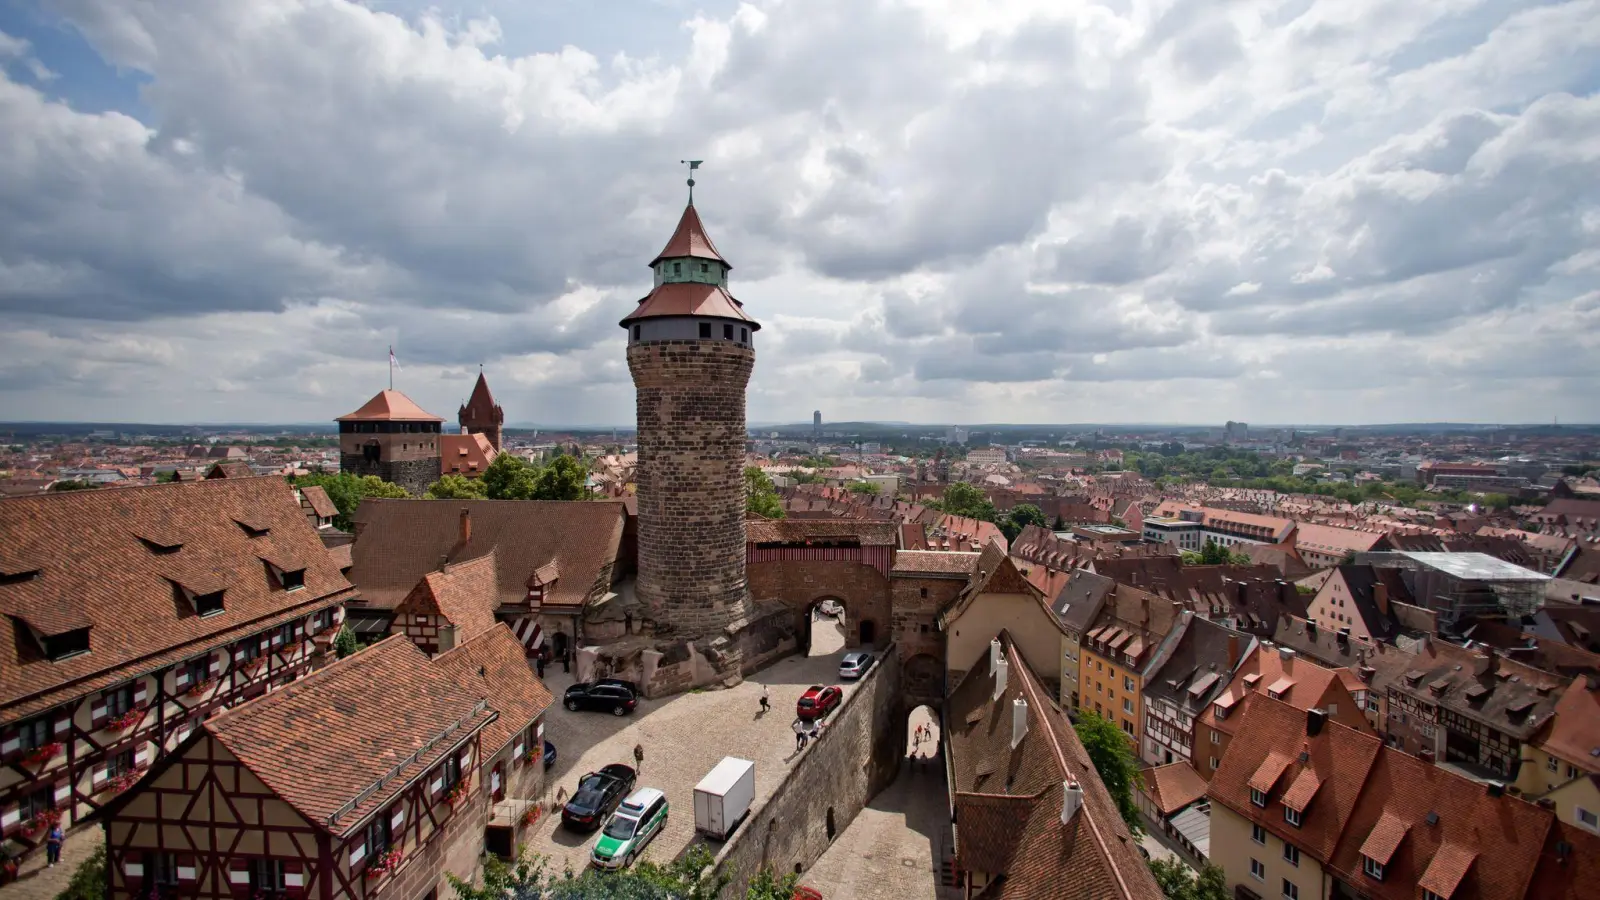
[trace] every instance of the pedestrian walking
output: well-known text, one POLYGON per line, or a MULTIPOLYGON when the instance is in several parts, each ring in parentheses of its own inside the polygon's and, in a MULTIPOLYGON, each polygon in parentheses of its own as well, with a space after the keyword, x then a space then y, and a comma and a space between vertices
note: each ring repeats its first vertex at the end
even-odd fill
POLYGON ((760 701, 760 712, 764 714, 770 711, 769 688, 763 683, 760 701))
POLYGON ((47 867, 54 867, 60 860, 61 852, 64 839, 64 832, 58 820, 51 825, 46 841, 47 853, 47 867))
POLYGON ((545 678, 546 662, 545 656, 542 653, 536 656, 535 663, 537 675, 541 680, 545 678))
POLYGON ((641 743, 636 743, 633 750, 633 754, 636 764, 636 772, 642 773, 642 766, 644 759, 644 749, 641 743))
POLYGON ((571 650, 567 649, 563 654, 562 658, 563 670, 565 674, 570 674, 571 670, 571 663, 572 657, 571 650))

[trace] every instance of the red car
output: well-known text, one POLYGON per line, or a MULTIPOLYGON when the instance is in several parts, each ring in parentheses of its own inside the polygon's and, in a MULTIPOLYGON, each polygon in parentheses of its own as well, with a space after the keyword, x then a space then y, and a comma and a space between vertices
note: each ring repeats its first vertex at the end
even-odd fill
POLYGON ((815 889, 807 887, 797 887, 792 900, 824 900, 823 895, 815 889))
POLYGON ((802 695, 797 704, 797 717, 803 720, 811 720, 823 718, 840 704, 842 697, 842 690, 836 686, 813 685, 802 695))

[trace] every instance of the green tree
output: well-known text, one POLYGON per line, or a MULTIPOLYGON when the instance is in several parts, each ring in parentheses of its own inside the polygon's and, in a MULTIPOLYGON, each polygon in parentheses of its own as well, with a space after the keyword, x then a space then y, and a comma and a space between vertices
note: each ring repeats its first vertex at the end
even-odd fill
POLYGON ((1482 504, 1491 509, 1499 511, 1504 511, 1509 509, 1511 505, 1511 499, 1508 495, 1501 493, 1485 493, 1482 498, 1482 504))
POLYGON ((81 480, 56 481, 51 487, 51 491, 56 492, 63 492, 92 489, 97 486, 89 481, 81 480))
POLYGON ((1249 556, 1243 553, 1237 553, 1230 551, 1227 547, 1213 539, 1208 538, 1201 551, 1197 554, 1190 552, 1182 553, 1182 562, 1186 565, 1247 565, 1250 561, 1249 556))
POLYGON ((470 479, 461 475, 449 474, 443 476, 429 487, 425 495, 425 499, 487 499, 487 490, 480 480, 470 479))
POLYGON ((760 467, 750 466, 743 470, 747 503, 747 511, 755 513, 769 519, 782 519, 785 515, 782 502, 770 477, 760 467))
POLYGON ((971 484, 958 482, 949 485, 944 492, 942 500, 937 506, 945 513, 992 522, 998 522, 998 514, 993 504, 986 498, 981 489, 971 484))
POLYGON ((581 458, 564 454, 556 458, 537 472, 534 479, 533 499, 571 501, 587 499, 589 495, 587 484, 588 468, 581 458))
POLYGON ((525 460, 509 453, 500 453, 488 466, 481 479, 488 499, 503 500, 520 500, 533 499, 536 492, 538 469, 525 460))
POLYGON ((1019 504, 1010 511, 1000 524, 1008 540, 1013 540, 1028 525, 1044 526, 1048 523, 1042 511, 1034 504, 1019 504))
POLYGON ((349 625, 345 624, 337 634, 332 642, 332 646, 338 658, 342 659, 354 654, 359 648, 359 643, 349 625))
POLYGON ((484 857, 482 882, 479 886, 446 874, 460 900, 713 900, 728 880, 726 876, 707 876, 702 874, 712 861, 711 853, 704 846, 695 846, 681 859, 665 864, 643 861, 619 872, 605 872, 589 869, 577 874, 569 870, 559 875, 548 872, 545 858, 520 856, 514 864, 508 864, 491 855, 484 857))
POLYGON ((335 527, 348 532, 353 526, 352 518, 361 501, 367 497, 404 499, 410 496, 404 488, 371 475, 361 476, 345 473, 334 474, 314 473, 293 478, 292 482, 297 486, 319 486, 323 488, 339 512, 334 518, 335 527))
POLYGON ((799 879, 795 873, 779 874, 764 866, 747 887, 746 900, 793 900, 799 879))
POLYGON ((850 482, 846 487, 847 492, 866 495, 879 495, 881 491, 879 484, 863 481, 850 482))
POLYGON ((1128 827, 1136 836, 1143 832, 1142 825, 1132 794, 1140 782, 1139 770, 1128 737, 1113 722, 1095 713, 1083 710, 1075 727, 1077 735, 1087 751, 1101 779, 1117 806, 1118 810, 1128 827))
POLYGON ((91 855, 82 862, 73 873, 65 889, 56 895, 55 900, 103 900, 105 895, 106 875, 106 860, 104 844, 100 843, 96 845, 91 855))
POLYGON ((156 474, 156 483, 175 483, 178 479, 178 474, 176 469, 166 472, 156 474))
POLYGON ((1229 895, 1224 874, 1220 868, 1214 865, 1206 865, 1197 876, 1189 865, 1177 859, 1155 859, 1149 865, 1155 880, 1169 900, 1228 900, 1229 895))

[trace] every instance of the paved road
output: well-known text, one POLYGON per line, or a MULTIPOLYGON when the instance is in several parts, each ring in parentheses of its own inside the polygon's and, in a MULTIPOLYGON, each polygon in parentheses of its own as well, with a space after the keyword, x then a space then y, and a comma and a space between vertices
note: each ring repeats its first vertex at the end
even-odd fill
POLYGON ((17 881, 0 888, 0 897, 4 900, 51 900, 66 887, 78 865, 90 856, 95 848, 103 844, 104 836, 100 827, 96 825, 70 833, 63 846, 62 862, 53 868, 46 868, 43 850, 26 860, 21 867, 17 881))
POLYGON ((948 803, 942 760, 937 751, 939 732, 927 710, 918 708, 908 724, 907 756, 918 759, 914 765, 908 758, 895 782, 878 796, 856 817, 844 832, 802 878, 802 884, 817 889, 828 900, 942 900, 956 895, 939 887, 938 858, 948 831, 948 803), (913 740, 918 725, 930 726, 932 737, 919 743, 913 740))
MULTIPOLYGON (((656 787, 666 792, 670 808, 667 825, 643 853, 646 860, 671 861, 695 840, 692 787, 725 755, 746 758, 756 763, 756 805, 769 797, 795 758, 794 709, 799 696, 813 683, 836 684, 840 652, 807 658, 789 657, 773 664, 736 688, 683 694, 661 700, 644 700, 635 714, 620 718, 598 713, 570 712, 558 706, 547 715, 546 735, 558 748, 558 763, 552 771, 552 792, 563 786, 569 795, 582 775, 610 763, 633 764, 632 748, 640 743, 646 751, 638 786, 656 787), (759 699, 763 682, 770 688, 771 713, 759 714, 759 699)), ((574 834, 559 825, 559 816, 544 816, 525 838, 528 853, 547 855, 552 872, 586 867, 597 833, 574 834)), ((557 670, 547 672, 547 684, 558 698, 573 679, 557 670)))

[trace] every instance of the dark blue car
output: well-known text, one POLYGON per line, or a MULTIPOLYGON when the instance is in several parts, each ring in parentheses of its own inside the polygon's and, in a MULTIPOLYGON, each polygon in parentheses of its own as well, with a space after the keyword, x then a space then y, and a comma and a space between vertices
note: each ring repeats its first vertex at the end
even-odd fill
POLYGON ((547 739, 543 743, 543 765, 546 770, 553 766, 557 758, 557 751, 555 745, 547 739))

